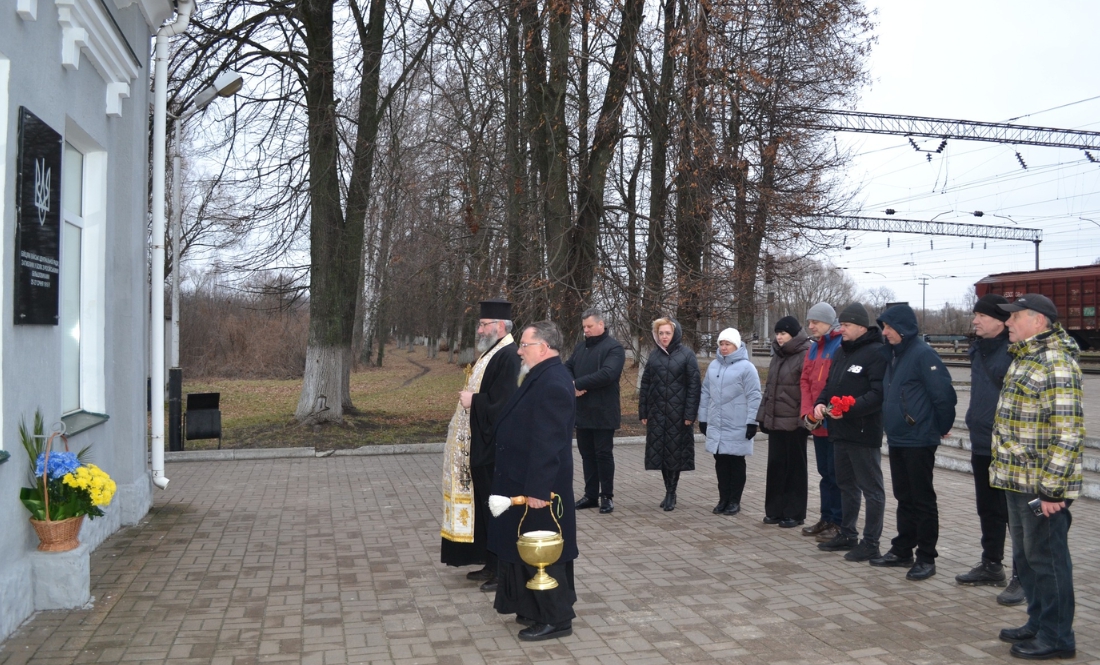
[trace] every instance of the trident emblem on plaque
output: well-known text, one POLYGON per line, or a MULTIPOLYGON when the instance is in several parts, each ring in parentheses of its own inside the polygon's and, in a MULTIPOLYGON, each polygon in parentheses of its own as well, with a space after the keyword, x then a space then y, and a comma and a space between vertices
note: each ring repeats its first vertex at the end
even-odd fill
POLYGON ((35 159, 35 173, 34 204, 38 213, 39 225, 43 226, 47 215, 50 210, 50 185, 51 169, 46 167, 45 158, 41 159, 35 159))

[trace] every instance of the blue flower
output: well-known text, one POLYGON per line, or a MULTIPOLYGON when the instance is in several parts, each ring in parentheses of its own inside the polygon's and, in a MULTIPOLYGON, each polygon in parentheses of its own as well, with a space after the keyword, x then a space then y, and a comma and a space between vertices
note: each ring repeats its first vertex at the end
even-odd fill
MULTIPOLYGON (((59 479, 83 465, 78 459, 76 454, 71 452, 52 452, 49 457, 48 472, 49 478, 55 479, 59 479)), ((39 455, 37 459, 35 475, 40 478, 43 473, 43 468, 45 453, 39 455)))

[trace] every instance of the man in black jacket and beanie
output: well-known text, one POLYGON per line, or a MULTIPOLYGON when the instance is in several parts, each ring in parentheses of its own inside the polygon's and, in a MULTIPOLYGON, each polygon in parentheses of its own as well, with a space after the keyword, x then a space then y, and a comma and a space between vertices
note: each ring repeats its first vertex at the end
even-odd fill
MULTIPOLYGON (((992 432, 998 400, 1004 377, 1012 359, 1008 351, 1009 332, 1005 324, 1010 314, 997 306, 1009 303, 1003 296, 991 293, 983 296, 975 303, 972 323, 976 337, 968 350, 971 362, 971 388, 969 404, 965 418, 971 444, 971 461, 976 493, 976 506, 981 530, 982 562, 968 572, 955 577, 959 585, 982 585, 1005 586, 1006 576, 1003 565, 1008 517, 1006 498, 1003 490, 991 487, 989 480, 989 470, 992 460, 991 446, 992 432)), ((1024 593, 1014 570, 1009 585, 996 599, 1001 605, 1017 605, 1025 600, 1024 593)))
POLYGON ((834 448, 836 481, 841 493, 842 519, 840 533, 829 541, 818 544, 819 549, 827 551, 847 551, 845 559, 851 561, 866 561, 879 556, 879 541, 883 527, 885 504, 885 494, 881 464, 883 379, 886 367, 886 357, 879 328, 871 323, 866 308, 858 302, 848 305, 838 316, 842 338, 841 347, 834 356, 826 385, 818 397, 814 411, 814 418, 819 421, 829 416, 828 436, 834 448), (843 415, 827 410, 832 397, 853 397, 855 402, 843 415), (857 526, 862 496, 866 503, 866 514, 862 541, 857 541, 857 526))
POLYGON ((938 541, 938 504, 933 482, 936 452, 942 438, 950 432, 954 422, 957 397, 948 371, 937 353, 920 337, 916 315, 908 305, 902 304, 888 308, 878 320, 891 352, 884 380, 883 421, 887 438, 893 493, 897 503, 896 521, 898 534, 892 541, 891 549, 883 556, 869 560, 871 566, 908 567, 906 579, 914 581, 925 580, 935 574, 936 545, 938 541))
POLYGON ((576 437, 581 458, 585 485, 584 495, 576 504, 577 510, 599 506, 600 513, 606 514, 614 511, 613 494, 614 473, 613 434, 621 425, 620 391, 619 384, 625 361, 625 353, 621 344, 607 332, 602 312, 592 307, 582 314, 582 326, 585 339, 577 345, 565 366, 573 376, 576 399, 576 437))

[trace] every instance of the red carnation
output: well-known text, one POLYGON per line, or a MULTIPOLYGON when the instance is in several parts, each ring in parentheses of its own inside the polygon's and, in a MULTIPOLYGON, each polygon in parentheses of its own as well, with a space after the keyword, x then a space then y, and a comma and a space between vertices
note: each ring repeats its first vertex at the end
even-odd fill
POLYGON ((830 400, 830 405, 827 410, 831 414, 842 415, 850 409, 855 403, 855 398, 851 396, 833 396, 830 400))

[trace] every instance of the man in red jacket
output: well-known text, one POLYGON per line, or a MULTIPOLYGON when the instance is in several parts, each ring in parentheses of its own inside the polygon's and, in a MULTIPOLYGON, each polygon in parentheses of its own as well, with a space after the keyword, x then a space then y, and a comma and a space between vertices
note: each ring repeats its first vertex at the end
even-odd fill
MULTIPOLYGON (((812 417, 814 406, 827 381, 833 356, 842 342, 834 308, 827 303, 821 302, 810 308, 807 315, 807 330, 815 340, 806 357, 801 375, 801 414, 803 418, 812 417)), ((827 424, 824 422, 812 432, 814 443, 817 469, 821 477, 819 488, 821 499, 821 518, 816 524, 801 529, 804 536, 816 536, 817 542, 826 542, 838 535, 842 517, 840 491, 836 483, 833 447, 828 438, 827 424)))

